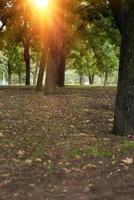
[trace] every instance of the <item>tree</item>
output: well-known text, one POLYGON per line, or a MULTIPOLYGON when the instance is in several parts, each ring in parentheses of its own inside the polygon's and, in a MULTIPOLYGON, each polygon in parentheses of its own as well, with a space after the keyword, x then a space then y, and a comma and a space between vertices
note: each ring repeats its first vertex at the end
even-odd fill
POLYGON ((65 5, 66 5, 66 0, 62 1, 63 0, 58 0, 60 1, 57 1, 56 5, 53 9, 53 15, 51 15, 51 23, 48 28, 48 36, 49 34, 48 43, 49 51, 48 58, 46 74, 45 93, 46 95, 50 95, 55 94, 55 90, 59 79, 60 69, 60 67, 62 55, 64 39, 64 33, 65 35, 64 28, 64 23, 63 21, 65 5), (51 38, 50 36, 51 34, 51 38))
POLYGON ((2 64, 3 68, 3 73, 4 71, 7 75, 8 83, 10 86, 12 83, 12 78, 13 74, 17 74, 18 76, 18 81, 20 85, 22 82, 22 74, 24 74, 25 68, 24 69, 23 55, 22 48, 16 44, 16 43, 12 41, 7 44, 5 44, 5 46, 2 52, 1 57, 0 64, 2 64))
POLYGON ((117 71, 119 56, 119 43, 120 39, 118 30, 114 27, 113 19, 110 12, 106 9, 101 13, 100 11, 100 16, 98 16, 93 20, 87 23, 84 28, 79 35, 80 35, 78 39, 75 43, 72 51, 71 52, 71 57, 73 61, 71 64, 77 71, 78 74, 80 74, 80 81, 83 74, 88 75, 90 84, 93 84, 94 78, 95 75, 99 75, 101 77, 105 77, 104 81, 104 85, 108 84, 107 83, 108 77, 112 75, 115 71, 117 71))
POLYGON ((123 16, 123 12, 124 0, 109 0, 109 3, 112 10, 115 21, 120 32, 121 34, 122 32, 122 28, 123 16))
POLYGON ((22 46, 20 46, 16 44, 14 44, 14 53, 13 51, 14 58, 13 62, 14 66, 14 70, 13 72, 15 75, 16 73, 18 77, 18 81, 20 85, 22 84, 23 80, 23 76, 25 72, 25 65, 23 59, 23 51, 21 47, 22 46))
POLYGON ((31 59, 30 50, 32 46, 36 45, 38 41, 40 41, 39 37, 40 33, 39 34, 40 30, 38 30, 33 22, 32 17, 31 8, 29 2, 25 0, 16 1, 12 0, 8 1, 8 0, 3 4, 3 7, 0 7, 3 11, 2 13, 9 13, 6 16, 3 14, 0 16, 0 20, 2 21, 2 27, 4 24, 4 19, 6 19, 6 27, 3 32, 3 33, 8 35, 7 39, 8 41, 7 42, 11 40, 15 40, 18 43, 22 43, 23 52, 23 56, 25 64, 25 75, 26 73, 25 79, 25 83, 26 85, 30 85, 30 81, 31 69, 30 63, 31 59), (35 41, 36 39, 36 43, 35 41))
POLYGON ((43 25, 41 37, 42 39, 42 45, 41 54, 39 66, 39 70, 37 80, 36 91, 41 91, 42 87, 43 79, 46 66, 48 53, 49 52, 48 41, 48 33, 46 20, 43 16, 43 25))
POLYGON ((114 124, 113 133, 119 135, 123 135, 134 134, 134 1, 132 0, 127 0, 124 4, 122 30, 121 55, 120 53, 119 77, 117 92, 116 104, 115 113, 114 124))

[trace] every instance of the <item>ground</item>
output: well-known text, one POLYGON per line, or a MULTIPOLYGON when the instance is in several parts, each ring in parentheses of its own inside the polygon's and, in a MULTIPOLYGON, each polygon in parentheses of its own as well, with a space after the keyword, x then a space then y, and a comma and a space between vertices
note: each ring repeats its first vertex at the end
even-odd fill
POLYGON ((107 88, 100 87, 84 88, 67 88, 57 90, 57 95, 53 96, 44 96, 43 92, 36 92, 33 88, 1 87, 0 90, 0 200, 134 200, 134 144, 133 137, 120 137, 111 134, 113 119, 114 106, 116 89, 111 87, 107 88))

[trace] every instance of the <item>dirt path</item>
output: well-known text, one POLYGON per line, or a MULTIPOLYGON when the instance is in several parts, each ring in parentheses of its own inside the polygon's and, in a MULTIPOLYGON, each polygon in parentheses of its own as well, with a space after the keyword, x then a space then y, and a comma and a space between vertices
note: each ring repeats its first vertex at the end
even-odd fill
POLYGON ((112 129, 115 94, 115 88, 69 88, 58 90, 57 95, 47 97, 43 95, 43 92, 37 94, 33 89, 17 88, 1 88, 0 91, 0 200, 134 200, 134 142, 128 139, 115 136, 110 134, 112 129))

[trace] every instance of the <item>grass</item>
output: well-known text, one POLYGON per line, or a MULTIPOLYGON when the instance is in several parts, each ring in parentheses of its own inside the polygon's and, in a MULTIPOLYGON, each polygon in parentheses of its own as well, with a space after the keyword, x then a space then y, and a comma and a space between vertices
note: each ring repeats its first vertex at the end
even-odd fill
POLYGON ((124 152, 129 152, 134 151, 134 141, 124 141, 124 142, 120 147, 120 151, 126 153, 124 152))
POLYGON ((102 142, 97 140, 95 144, 89 147, 89 145, 87 148, 83 149, 82 148, 76 149, 71 148, 69 152, 69 156, 77 158, 81 157, 92 156, 100 158, 105 157, 110 157, 110 159, 113 155, 114 154, 110 151, 106 150, 103 149, 103 144, 101 143, 102 142))

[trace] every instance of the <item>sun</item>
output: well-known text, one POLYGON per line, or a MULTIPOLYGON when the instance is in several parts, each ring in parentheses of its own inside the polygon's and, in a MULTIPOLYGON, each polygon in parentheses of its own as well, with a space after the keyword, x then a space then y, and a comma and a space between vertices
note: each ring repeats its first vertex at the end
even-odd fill
POLYGON ((49 1, 50 0, 32 0, 34 5, 40 9, 43 9, 48 7, 49 1))

